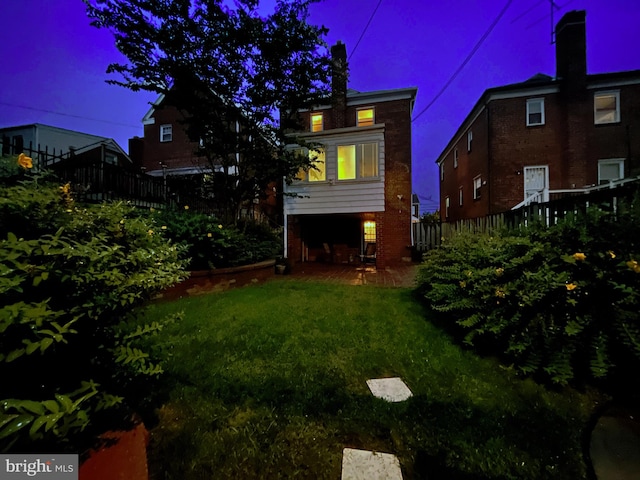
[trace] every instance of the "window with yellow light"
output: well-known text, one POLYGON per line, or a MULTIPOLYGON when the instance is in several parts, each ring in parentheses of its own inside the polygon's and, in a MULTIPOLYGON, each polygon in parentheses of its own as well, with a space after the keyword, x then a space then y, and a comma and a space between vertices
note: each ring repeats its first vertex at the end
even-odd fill
POLYGON ((370 126, 374 125, 374 108, 367 108, 365 109, 361 109, 357 110, 357 126, 370 126))
POLYGON ((322 131, 323 129, 323 113, 319 112, 317 113, 312 113, 311 116, 311 131, 314 132, 322 131))

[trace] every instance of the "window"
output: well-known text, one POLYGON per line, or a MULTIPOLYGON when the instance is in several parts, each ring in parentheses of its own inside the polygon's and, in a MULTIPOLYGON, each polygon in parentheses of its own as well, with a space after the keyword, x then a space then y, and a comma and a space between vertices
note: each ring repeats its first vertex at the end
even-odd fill
POLYGON ((527 113, 526 124, 528 126, 545 125, 544 98, 536 98, 534 99, 528 99, 526 103, 526 115, 527 113))
POLYGON ((440 180, 441 182, 444 181, 444 164, 442 163, 441 162, 439 166, 440 176, 440 180))
POLYGON ((458 149, 456 148, 454 149, 453 164, 454 168, 457 168, 458 166, 459 155, 458 154, 458 149))
POLYGON ((374 115, 374 108, 368 108, 366 109, 361 109, 357 110, 357 126, 371 126, 375 124, 374 115))
POLYGON ((23 135, 16 135, 12 137, 13 152, 14 154, 18 154, 23 153, 24 145, 23 135))
POLYGON ((316 132, 323 131, 323 113, 319 112, 321 113, 312 113, 311 116, 311 132, 316 132))
POLYGON ((619 123, 620 119, 619 92, 615 91, 616 92, 599 92, 594 94, 594 120, 595 124, 619 123))
POLYGON ((298 180, 313 182, 320 182, 326 180, 326 172, 325 153, 324 149, 312 150, 301 149, 296 152, 302 155, 308 155, 314 168, 311 168, 307 171, 301 170, 298 175, 298 180))
POLYGON ((470 130, 467 135, 467 148, 468 152, 471 152, 472 148, 473 132, 470 130))
POLYGON ((378 176, 378 143, 365 143, 367 144, 347 145, 342 145, 337 147, 337 170, 338 180, 350 180, 358 178, 369 178, 378 176))
POLYGON ((476 176, 473 180, 473 199, 476 200, 480 198, 480 190, 482 185, 482 181, 481 176, 476 176))
POLYGON ((447 195, 445 198, 445 218, 449 218, 450 199, 449 195, 448 197, 447 195))
POLYGON ((368 243, 376 243, 376 221, 364 221, 364 240, 365 244, 368 243))
POLYGON ((463 187, 459 187, 459 206, 463 206, 463 187))
POLYGON ((598 165, 598 183, 601 184, 622 179, 624 178, 624 159, 608 159, 604 160, 599 160, 598 165))
POLYGON ((172 125, 168 124, 169 125, 161 125, 160 128, 160 141, 163 142, 171 142, 172 140, 172 125))

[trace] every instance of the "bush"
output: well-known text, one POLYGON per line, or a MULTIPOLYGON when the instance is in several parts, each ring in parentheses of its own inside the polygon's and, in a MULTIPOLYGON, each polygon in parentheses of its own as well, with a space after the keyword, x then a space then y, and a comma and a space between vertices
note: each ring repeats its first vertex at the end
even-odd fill
MULTIPOLYGON (((162 370, 135 344, 142 335, 163 328, 159 323, 142 329, 139 335, 123 334, 123 324, 134 308, 154 293, 184 279, 183 262, 179 260, 179 248, 154 233, 154 224, 136 215, 130 207, 122 204, 107 204, 91 207, 76 206, 68 185, 48 184, 43 178, 22 173, 18 182, 12 170, 0 168, 6 174, 0 181, 0 224, 3 232, 0 245, 0 376, 3 380, 0 416, 0 450, 18 449, 24 451, 35 448, 33 442, 69 442, 75 439, 100 417, 98 413, 120 406, 128 413, 126 393, 146 376, 157 376, 162 370)), ((16 160, 3 158, 2 164, 16 160)))
POLYGON ((640 213, 637 201, 619 207, 615 215, 593 208, 586 214, 574 216, 551 228, 537 226, 518 232, 504 232, 493 236, 461 234, 427 254, 419 275, 418 291, 434 310, 441 312, 464 337, 465 342, 487 352, 500 354, 524 373, 546 378, 557 384, 612 379, 619 383, 640 365, 640 322, 638 316, 640 305, 640 250, 638 246, 640 235, 640 213))
POLYGON ((267 225, 247 220, 231 226, 225 225, 214 216, 200 213, 193 213, 186 209, 181 210, 170 209, 166 210, 153 210, 153 216, 163 235, 184 247, 184 255, 189 261, 188 269, 193 270, 202 270, 229 267, 250 264, 269 259, 275 258, 281 250, 282 244, 281 238, 267 225))

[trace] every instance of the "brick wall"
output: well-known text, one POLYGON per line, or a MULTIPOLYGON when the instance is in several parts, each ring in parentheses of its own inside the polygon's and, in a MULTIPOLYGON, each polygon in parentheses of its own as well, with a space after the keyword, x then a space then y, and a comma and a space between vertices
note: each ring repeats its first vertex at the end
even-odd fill
POLYGON ((453 168, 453 148, 444 159, 444 179, 441 183, 441 210, 444 221, 445 198, 448 194, 451 203, 449 221, 479 217, 507 210, 524 200, 524 167, 547 165, 549 170, 549 186, 550 190, 580 188, 598 183, 598 160, 612 158, 625 158, 625 177, 640 175, 640 84, 609 88, 591 88, 579 95, 562 95, 558 93, 506 99, 492 100, 470 127, 474 132, 472 153, 466 154, 466 131, 456 144, 459 154, 458 168, 453 168), (594 91, 620 90, 620 123, 594 125, 594 91), (528 98, 544 98, 545 124, 538 126, 526 126, 526 102, 528 98), (480 201, 472 201, 472 179, 479 174, 488 182, 482 188, 480 201), (463 189, 464 200, 462 209, 458 205, 458 194, 460 185, 463 189))
POLYGON ((186 167, 192 167, 200 165, 206 165, 206 160, 197 157, 195 153, 197 145, 189 140, 179 120, 183 117, 175 107, 163 107, 155 110, 153 116, 155 120, 154 124, 144 126, 144 145, 142 163, 149 171, 158 170, 160 161, 166 164, 168 169, 186 167), (167 124, 172 125, 173 139, 169 142, 160 142, 160 127, 167 124))
MULTIPOLYGON (((411 260, 411 197, 412 191, 411 170, 411 120, 409 100, 396 100, 357 106, 347 106, 344 121, 344 127, 356 127, 356 110, 370 106, 375 107, 375 124, 385 124, 385 211, 375 213, 377 253, 377 265, 381 268, 411 260)), ((323 109, 324 117, 324 130, 335 129, 335 117, 330 109, 323 109)), ((302 124, 305 131, 310 131, 310 114, 314 111, 301 113, 302 124)), ((290 237, 290 251, 292 244, 299 244, 300 239, 290 237)), ((297 259, 301 253, 296 251, 297 259)))

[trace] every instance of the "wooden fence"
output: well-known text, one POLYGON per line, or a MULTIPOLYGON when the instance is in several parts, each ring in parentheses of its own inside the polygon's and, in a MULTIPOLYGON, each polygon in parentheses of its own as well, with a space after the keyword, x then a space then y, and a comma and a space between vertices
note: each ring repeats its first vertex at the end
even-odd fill
POLYGON ((589 207, 597 207, 604 211, 615 214, 621 200, 632 200, 634 196, 640 194, 640 179, 613 188, 594 191, 577 196, 570 196, 552 200, 548 202, 531 204, 517 209, 474 219, 462 220, 450 223, 413 223, 414 248, 420 253, 438 247, 444 239, 449 239, 460 232, 483 233, 489 233, 503 228, 516 229, 539 222, 550 227, 568 216, 586 212, 589 207))

